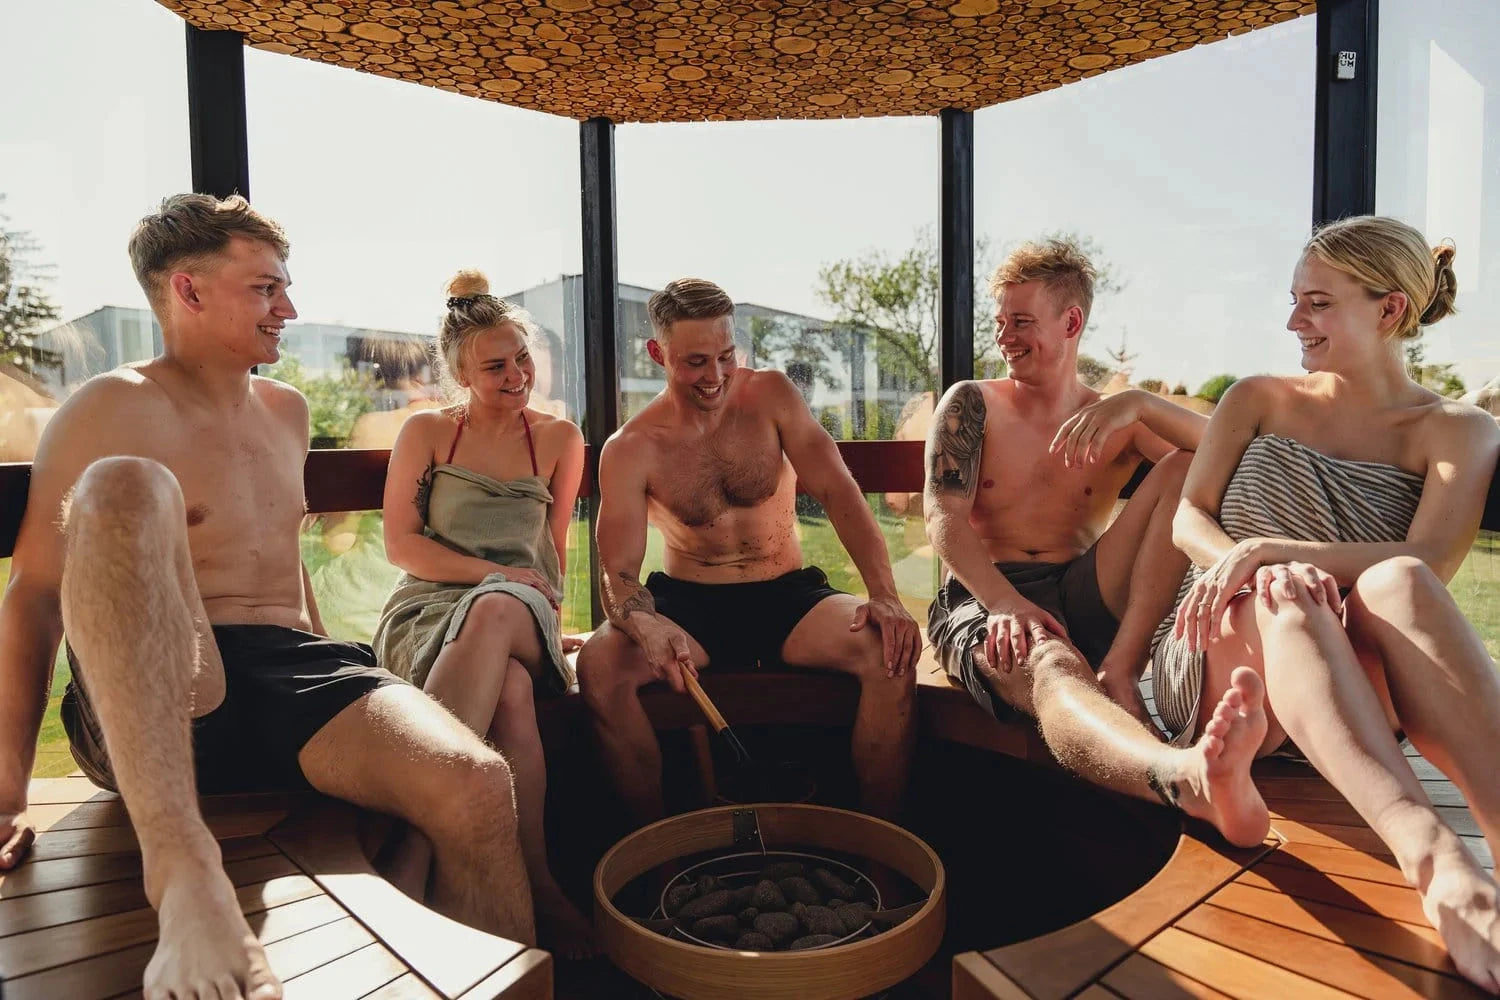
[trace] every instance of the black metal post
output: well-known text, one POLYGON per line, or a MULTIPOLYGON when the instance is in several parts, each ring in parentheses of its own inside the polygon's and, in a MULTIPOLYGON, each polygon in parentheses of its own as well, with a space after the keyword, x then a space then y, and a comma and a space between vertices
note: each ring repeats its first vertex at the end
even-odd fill
POLYGON ((973 112, 946 108, 940 114, 941 175, 940 326, 940 379, 944 389, 959 381, 973 378, 974 253, 973 220, 973 112))
POLYGON ((583 305, 585 340, 585 409, 583 427, 590 450, 591 494, 589 509, 590 576, 593 626, 597 628, 604 620, 600 586, 600 561, 595 538, 599 505, 598 458, 607 439, 619 425, 619 374, 617 344, 619 316, 614 148, 614 122, 600 116, 581 123, 581 174, 583 261, 583 305))
POLYGON ((1376 180, 1377 72, 1379 0, 1319 0, 1316 16, 1317 74, 1315 88, 1315 112, 1313 222, 1315 226, 1344 217, 1375 212, 1376 180))
POLYGON ((236 193, 249 198, 248 148, 244 64, 244 36, 237 32, 201 30, 189 24, 186 28, 186 52, 190 143, 193 191, 222 198, 236 193))

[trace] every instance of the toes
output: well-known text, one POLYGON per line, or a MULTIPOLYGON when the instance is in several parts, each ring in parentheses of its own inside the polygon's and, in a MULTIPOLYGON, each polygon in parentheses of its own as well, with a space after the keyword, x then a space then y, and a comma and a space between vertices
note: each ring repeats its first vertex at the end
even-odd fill
MULTIPOLYGON (((232 976, 224 975, 216 978, 214 985, 217 990, 218 1000, 245 1000, 237 981, 232 976)), ((199 994, 203 997, 212 997, 216 995, 205 990, 199 994)))
POLYGON ((1223 753, 1224 743, 1220 737, 1209 733, 1205 730, 1205 734, 1200 742, 1205 758, 1211 761, 1216 759, 1223 753))
POLYGON ((1207 735, 1211 735, 1222 740, 1229 733, 1231 726, 1231 719, 1226 716, 1221 716, 1217 714, 1205 725, 1204 732, 1207 735))
POLYGON ((1224 699, 1216 708, 1211 721, 1220 721, 1228 725, 1232 723, 1240 714, 1239 706, 1229 704, 1228 699, 1224 699))
POLYGON ((1239 667, 1234 670, 1231 677, 1232 688, 1236 690, 1242 695, 1247 706, 1256 706, 1264 694, 1264 683, 1260 675, 1250 668, 1246 667, 1239 667))

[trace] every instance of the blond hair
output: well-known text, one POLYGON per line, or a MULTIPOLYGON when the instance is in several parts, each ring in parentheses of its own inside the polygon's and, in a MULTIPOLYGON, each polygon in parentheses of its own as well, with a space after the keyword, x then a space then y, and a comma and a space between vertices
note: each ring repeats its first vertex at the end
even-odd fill
POLYGON ((184 193, 164 198, 157 212, 140 220, 130 238, 128 252, 137 279, 153 307, 160 305, 167 276, 173 271, 201 269, 224 250, 235 236, 269 244, 283 262, 289 254, 290 244, 278 223, 255 211, 243 197, 236 194, 222 200, 206 194, 184 193))
POLYGON ((456 273, 448 283, 446 308, 439 331, 434 365, 435 375, 446 396, 452 401, 466 397, 466 391, 456 379, 466 352, 475 335, 507 323, 515 325, 529 342, 535 330, 535 324, 528 312, 519 306, 490 294, 488 278, 479 270, 465 269, 456 273))
POLYGON ((998 299, 1006 287, 1039 280, 1055 302, 1061 307, 1076 305, 1081 309, 1085 324, 1091 310, 1097 273, 1091 261, 1073 241, 1051 237, 1041 242, 1028 241, 1015 248, 1004 260, 991 278, 989 289, 992 296, 998 299))
POLYGON ((1457 250, 1450 243, 1431 248, 1417 229, 1392 217, 1356 216, 1329 223, 1316 230, 1305 246, 1303 253, 1349 275, 1373 297, 1381 297, 1398 291, 1406 295, 1407 307, 1390 336, 1396 339, 1411 339, 1420 335, 1421 329, 1455 312, 1457 285, 1452 262, 1457 250))
POLYGON ((655 337, 660 340, 666 339, 674 322, 687 319, 714 319, 733 315, 734 307, 732 300, 720 286, 708 280, 695 278, 681 278, 668 283, 663 289, 653 294, 648 302, 648 312, 655 337))

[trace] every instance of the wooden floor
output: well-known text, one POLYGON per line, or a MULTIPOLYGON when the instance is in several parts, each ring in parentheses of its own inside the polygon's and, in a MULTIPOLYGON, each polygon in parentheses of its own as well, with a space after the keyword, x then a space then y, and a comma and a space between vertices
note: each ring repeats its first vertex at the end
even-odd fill
MULTIPOLYGON (((1140 891, 1095 918, 1043 937, 1004 948, 961 956, 955 964, 955 1000, 977 997, 1159 1000, 1174 997, 1301 998, 1474 998, 1487 995, 1460 977, 1385 846, 1338 793, 1308 765, 1273 759, 1255 765, 1256 780, 1272 812, 1272 832, 1262 849, 1233 850, 1210 831, 1189 825, 1168 867, 1140 891)), ((1412 748, 1407 757, 1439 811, 1484 866, 1493 872, 1494 860, 1458 789, 1412 748)))
MULTIPOLYGON (((545 953, 463 928, 413 903, 367 869, 353 841, 353 810, 312 797, 242 795, 203 799, 204 811, 247 919, 286 985, 287 1000, 475 1000, 498 997, 537 999, 552 996, 551 959, 545 953)), ((0 974, 5 1000, 83 1000, 140 994, 143 972, 155 946, 157 918, 144 899, 138 847, 119 798, 79 776, 31 782, 32 813, 42 830, 27 862, 0 877, 0 974)))

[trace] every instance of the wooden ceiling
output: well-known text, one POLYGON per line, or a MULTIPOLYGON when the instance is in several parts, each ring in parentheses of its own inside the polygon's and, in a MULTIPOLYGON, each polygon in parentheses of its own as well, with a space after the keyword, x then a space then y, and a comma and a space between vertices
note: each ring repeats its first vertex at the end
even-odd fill
POLYGON ((1316 0, 1202 0, 1111 2, 1107 0, 482 0, 158 0, 199 28, 237 30, 253 46, 577 119, 604 116, 617 122, 800 119, 933 114, 944 108, 979 109, 1100 73, 1314 12, 1316 0))

